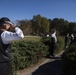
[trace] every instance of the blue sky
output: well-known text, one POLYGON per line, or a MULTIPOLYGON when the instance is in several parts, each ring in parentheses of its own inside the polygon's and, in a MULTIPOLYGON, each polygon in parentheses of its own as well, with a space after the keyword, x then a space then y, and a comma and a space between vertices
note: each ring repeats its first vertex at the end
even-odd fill
POLYGON ((76 0, 0 0, 0 17, 7 17, 11 19, 12 21, 24 19, 32 19, 34 15, 40 14, 40 15, 45 17, 49 19, 60 18, 62 18, 70 22, 76 22, 76 0))

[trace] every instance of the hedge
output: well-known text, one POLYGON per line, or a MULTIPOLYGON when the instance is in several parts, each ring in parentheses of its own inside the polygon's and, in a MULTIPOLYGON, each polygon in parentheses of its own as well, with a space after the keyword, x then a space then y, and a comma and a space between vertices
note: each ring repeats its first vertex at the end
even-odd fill
MULTIPOLYGON (((64 37, 60 36, 58 37, 57 38, 56 49, 54 53, 55 54, 56 54, 62 51, 64 47, 64 37)), ((49 47, 49 48, 51 51, 50 46, 51 41, 50 37, 44 37, 41 39, 41 43, 42 42, 49 47)))
MULTIPOLYGON (((45 37, 40 40, 42 41, 27 41, 23 40, 19 41, 14 42, 16 41, 12 42, 13 54, 13 58, 11 62, 12 67, 11 65, 12 71, 10 75, 14 75, 14 73, 18 70, 20 70, 28 67, 33 64, 37 63, 39 60, 47 55, 48 55, 49 45, 49 44, 51 41, 50 42, 50 37, 45 37)), ((57 47, 55 53, 59 53, 62 49, 63 50, 64 45, 64 41, 63 37, 58 37, 57 47)))
MULTIPOLYGON (((47 55, 48 49, 47 45, 46 47, 42 42, 32 41, 25 42, 27 41, 24 40, 20 41, 12 42, 13 52, 13 58, 11 62, 12 66, 12 71, 15 71, 29 67, 31 64, 35 64, 36 63, 42 58, 47 55)), ((14 73, 16 72, 11 72, 14 73)))
POLYGON ((72 44, 74 45, 70 45, 69 48, 66 49, 64 53, 63 52, 61 59, 62 57, 62 61, 63 67, 64 75, 76 75, 76 44, 72 44))

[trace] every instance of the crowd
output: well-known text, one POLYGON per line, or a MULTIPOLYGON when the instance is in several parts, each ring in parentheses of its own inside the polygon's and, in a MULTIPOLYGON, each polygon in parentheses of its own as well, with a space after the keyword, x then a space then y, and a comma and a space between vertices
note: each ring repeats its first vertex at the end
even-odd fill
POLYGON ((76 32, 70 34, 68 33, 66 34, 65 39, 65 48, 66 48, 70 47, 68 46, 71 45, 76 42, 76 32))
MULTIPOLYGON (((51 40, 49 53, 48 57, 49 56, 51 55, 52 56, 54 56, 54 53, 56 49, 57 38, 56 35, 56 30, 52 30, 51 33, 50 38, 51 40)), ((68 48, 68 47, 76 42, 76 32, 74 32, 70 34, 68 33, 67 33, 64 40, 65 40, 64 44, 65 44, 64 48, 68 48)))
MULTIPOLYGON (((0 75, 10 75, 10 71, 9 64, 10 66, 10 61, 12 58, 12 54, 11 41, 14 40, 18 40, 24 38, 24 36, 22 30, 14 25, 10 20, 10 19, 6 17, 2 17, 1 19, 0 17, 0 75), (11 28, 15 30, 15 32, 11 32, 9 29, 11 28)), ((51 50, 50 48, 48 56, 51 56, 49 55, 54 56, 54 52, 56 48, 57 39, 56 34, 56 30, 51 30, 50 38, 51 40, 50 46, 51 50)), ((68 48, 69 44, 69 38, 70 40, 70 44, 72 44, 76 42, 76 33, 75 35, 76 32, 75 32, 71 34, 67 33, 65 37, 65 48, 68 48)), ((49 35, 46 36, 49 37, 49 35)))

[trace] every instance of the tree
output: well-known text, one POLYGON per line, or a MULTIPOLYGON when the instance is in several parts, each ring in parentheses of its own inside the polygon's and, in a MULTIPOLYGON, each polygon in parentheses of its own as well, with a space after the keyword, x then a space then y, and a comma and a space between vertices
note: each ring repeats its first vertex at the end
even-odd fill
POLYGON ((74 33, 72 32, 76 31, 76 23, 74 22, 70 22, 68 28, 68 32, 70 33, 74 33))
POLYGON ((69 23, 68 21, 61 18, 60 19, 56 18, 54 18, 51 22, 50 27, 51 29, 55 28, 58 32, 60 35, 64 35, 67 31, 67 30, 69 23))
POLYGON ((49 33, 49 30, 50 24, 47 18, 43 17, 40 15, 34 15, 32 21, 32 27, 35 33, 39 35, 40 34, 42 33, 45 34, 49 33))
POLYGON ((31 28, 32 24, 31 20, 18 20, 17 25, 18 26, 21 28, 25 36, 26 35, 30 35, 31 32, 32 34, 32 26, 31 28))

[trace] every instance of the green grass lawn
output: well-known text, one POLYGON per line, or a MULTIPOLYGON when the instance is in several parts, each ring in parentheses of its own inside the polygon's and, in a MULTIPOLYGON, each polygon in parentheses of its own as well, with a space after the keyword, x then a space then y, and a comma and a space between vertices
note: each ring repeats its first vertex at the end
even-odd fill
POLYGON ((41 37, 37 36, 24 36, 26 37, 22 40, 31 41, 38 41, 42 38, 41 37))
POLYGON ((11 41, 14 42, 17 41, 15 42, 23 40, 26 41, 40 41, 41 37, 39 36, 26 36, 22 39, 18 40, 15 40, 11 41))

